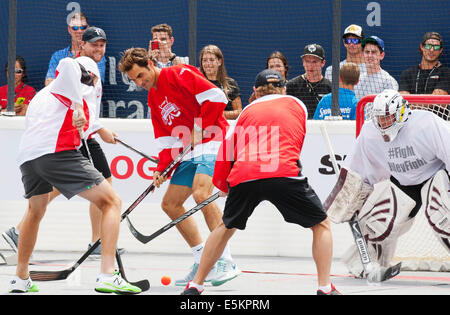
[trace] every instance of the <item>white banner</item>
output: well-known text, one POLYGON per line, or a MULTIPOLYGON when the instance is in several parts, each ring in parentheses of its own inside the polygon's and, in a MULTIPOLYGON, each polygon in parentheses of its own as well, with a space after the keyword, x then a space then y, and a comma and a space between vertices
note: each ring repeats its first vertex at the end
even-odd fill
MULTIPOLYGON (((325 122, 319 121, 307 121, 307 134, 300 158, 303 166, 303 172, 308 178, 310 184, 323 201, 331 190, 336 180, 331 161, 325 142, 320 131, 320 124, 325 123, 329 134, 338 163, 343 161, 352 148, 355 140, 355 126, 354 121, 325 122)), ((105 143, 98 137, 98 141, 103 149, 111 167, 114 188, 125 202, 134 201, 151 183, 155 164, 120 144, 113 145, 105 143)), ((0 160, 0 200, 22 200, 24 194, 19 166, 16 161, 19 145, 24 127, 24 117, 0 117, 0 145, 1 149, 0 160)), ((156 156, 157 152, 151 122, 147 120, 101 119, 103 125, 116 132, 121 140, 150 156, 156 156)), ((163 186, 152 195, 152 202, 159 202, 165 190, 163 186)))

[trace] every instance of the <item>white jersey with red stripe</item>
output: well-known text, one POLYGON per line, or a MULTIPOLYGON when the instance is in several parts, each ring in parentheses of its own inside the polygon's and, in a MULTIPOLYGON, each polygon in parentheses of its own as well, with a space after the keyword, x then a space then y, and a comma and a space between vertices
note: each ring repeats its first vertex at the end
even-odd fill
POLYGON ((47 154, 70 150, 74 150, 80 147, 81 143, 79 133, 72 123, 72 117, 75 103, 82 104, 85 115, 88 121, 83 130, 88 133, 93 126, 91 117, 97 117, 97 98, 96 93, 102 89, 97 85, 91 86, 81 83, 81 77, 82 73, 79 63, 75 60, 71 58, 64 58, 60 62, 57 68, 57 77, 46 87, 39 91, 30 103, 26 114, 25 125, 25 129, 20 142, 18 161, 19 165, 47 154))
POLYGON ((207 80, 198 69, 189 65, 182 64, 162 69, 161 70, 156 86, 148 92, 148 103, 151 113, 151 118, 159 151, 159 163, 156 170, 161 171, 165 169, 178 154, 181 148, 186 147, 190 140, 190 134, 195 125, 207 131, 203 142, 195 147, 191 154, 185 155, 184 160, 206 154, 217 154, 221 141, 225 136, 226 130, 229 125, 223 114, 224 109, 228 101, 223 91, 207 80))
POLYGON ((296 178, 300 176, 299 159, 306 132, 307 111, 305 105, 298 99, 292 96, 272 94, 257 99, 246 107, 238 118, 234 129, 230 129, 220 148, 216 161, 213 179, 214 185, 224 192, 228 192, 228 185, 232 187, 247 181, 269 178, 291 177, 296 178))

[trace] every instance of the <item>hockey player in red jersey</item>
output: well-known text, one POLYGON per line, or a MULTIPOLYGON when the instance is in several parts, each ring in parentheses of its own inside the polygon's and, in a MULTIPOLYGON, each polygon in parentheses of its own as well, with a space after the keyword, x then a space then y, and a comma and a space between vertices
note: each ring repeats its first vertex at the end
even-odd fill
MULTIPOLYGON (((190 142, 193 148, 176 169, 172 176, 169 186, 163 198, 162 208, 173 221, 186 212, 183 204, 191 194, 198 204, 211 196, 214 187, 212 183, 215 159, 221 142, 226 133, 228 124, 223 115, 223 111, 228 101, 224 93, 201 74, 198 69, 192 66, 183 64, 161 69, 156 67, 144 48, 129 48, 123 55, 119 64, 120 71, 127 74, 129 78, 139 86, 149 91, 148 98, 155 138, 159 148, 159 161, 154 176, 155 185, 159 187, 167 179, 162 177, 161 173, 190 142)), ((194 258, 194 264, 186 277, 175 281, 176 285, 184 286, 192 279, 197 270, 203 248, 203 241, 194 219, 190 217, 176 225, 179 231, 192 250, 194 258)), ((211 270, 208 279, 214 285, 220 285, 235 277, 240 273, 233 261, 228 246, 224 250, 221 258, 211 270)), ((214 202, 202 209, 208 228, 212 231, 220 222, 222 213, 214 202)))
POLYGON ((266 200, 275 205, 287 222, 296 223, 313 231, 313 256, 317 267, 319 288, 317 294, 339 294, 330 281, 330 272, 332 257, 332 237, 329 222, 321 202, 302 174, 299 158, 306 132, 307 111, 305 105, 297 98, 285 95, 286 91, 284 80, 279 73, 273 70, 265 70, 257 75, 254 89, 256 99, 243 110, 236 123, 234 130, 229 132, 218 153, 213 180, 214 185, 228 195, 226 202, 222 222, 208 237, 197 274, 182 293, 188 295, 199 295, 203 290, 203 285, 209 270, 220 257, 220 252, 237 229, 245 229, 247 221, 255 208, 261 201, 266 200))

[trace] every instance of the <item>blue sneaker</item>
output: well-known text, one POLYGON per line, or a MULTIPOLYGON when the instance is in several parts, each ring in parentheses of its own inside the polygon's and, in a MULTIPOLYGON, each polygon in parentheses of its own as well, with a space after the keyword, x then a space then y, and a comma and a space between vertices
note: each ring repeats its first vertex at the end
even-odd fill
POLYGON ((3 233, 2 234, 2 235, 5 240, 17 254, 18 250, 18 241, 19 235, 15 232, 15 228, 13 227, 3 233))
POLYGON ((235 278, 239 275, 241 274, 241 272, 237 266, 233 261, 231 261, 224 259, 219 259, 216 265, 216 273, 215 277, 211 280, 211 284, 214 286, 219 286, 235 278))

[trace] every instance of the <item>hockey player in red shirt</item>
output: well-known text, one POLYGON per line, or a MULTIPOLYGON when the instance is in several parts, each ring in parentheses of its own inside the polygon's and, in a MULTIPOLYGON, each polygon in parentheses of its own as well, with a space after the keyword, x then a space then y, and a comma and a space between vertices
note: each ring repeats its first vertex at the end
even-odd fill
POLYGON ((286 95, 285 81, 277 71, 264 69, 256 78, 254 89, 256 100, 247 106, 239 116, 233 132, 229 131, 219 150, 213 178, 214 185, 228 195, 225 206, 223 220, 210 235, 205 246, 198 271, 193 281, 189 282, 182 294, 189 295, 199 295, 203 290, 203 284, 209 270, 219 258, 222 250, 237 229, 245 229, 247 221, 255 208, 261 201, 266 200, 275 205, 287 222, 296 223, 313 231, 313 256, 317 267, 319 288, 317 294, 335 295, 339 294, 330 281, 330 272, 332 257, 332 238, 329 221, 318 197, 302 174, 299 158, 306 131, 307 110, 304 104, 297 98, 286 95))
MULTIPOLYGON (((192 66, 183 64, 161 69, 155 66, 146 49, 142 48, 130 48, 124 52, 119 64, 119 70, 124 73, 139 86, 149 91, 148 98, 155 138, 159 149, 159 162, 154 173, 154 183, 158 188, 166 179, 160 174, 190 142, 193 149, 180 163, 173 174, 169 185, 162 202, 162 208, 172 220, 177 218, 185 213, 184 203, 191 194, 198 204, 211 196, 213 189, 212 179, 216 155, 227 130, 228 124, 223 114, 224 109, 228 101, 224 93, 202 75, 198 69, 192 66)), ((192 250, 194 258, 194 264, 186 277, 175 281, 175 285, 184 286, 193 279, 198 267, 203 249, 203 241, 194 219, 190 217, 176 225, 179 231, 192 250)), ((207 281, 211 281, 212 285, 220 285, 237 276, 240 272, 233 261, 228 246, 226 246, 221 257, 215 266, 211 267, 207 281)), ((214 202, 202 209, 207 226, 211 231, 220 223, 222 214, 219 208, 214 202)))

